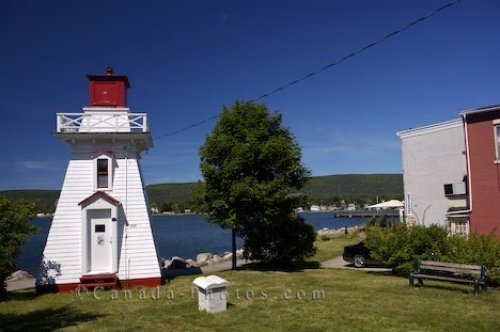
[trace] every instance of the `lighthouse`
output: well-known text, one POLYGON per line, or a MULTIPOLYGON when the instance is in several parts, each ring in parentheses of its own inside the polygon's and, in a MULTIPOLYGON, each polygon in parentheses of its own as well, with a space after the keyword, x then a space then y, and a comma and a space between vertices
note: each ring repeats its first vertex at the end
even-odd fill
POLYGON ((40 272, 37 281, 37 288, 42 291, 71 291, 84 286, 88 288, 99 286, 115 287, 156 286, 162 283, 158 256, 154 240, 139 162, 142 153, 153 147, 146 113, 133 113, 127 106, 127 91, 130 87, 128 76, 115 75, 109 66, 105 74, 87 76, 89 80, 89 107, 83 107, 81 113, 57 113, 56 136, 71 146, 71 158, 68 164, 61 192, 43 253, 40 272))

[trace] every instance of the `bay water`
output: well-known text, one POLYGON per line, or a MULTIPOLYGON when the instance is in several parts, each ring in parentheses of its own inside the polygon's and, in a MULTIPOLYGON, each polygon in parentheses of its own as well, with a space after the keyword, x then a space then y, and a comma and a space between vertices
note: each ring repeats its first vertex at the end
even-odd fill
MULTIPOLYGON (((160 256, 169 259, 173 256, 178 256, 195 259, 197 253, 208 252, 220 254, 231 250, 231 230, 223 229, 217 225, 209 223, 201 216, 192 214, 186 215, 160 215, 152 217, 152 225, 156 246, 160 256)), ((21 252, 16 262, 17 268, 36 276, 42 257, 43 250, 45 245, 51 222, 51 218, 36 218, 32 221, 40 230, 32 236, 29 242, 21 247, 21 252)), ((323 228, 336 229, 364 224, 368 219, 358 218, 335 218, 331 212, 324 212, 312 213, 306 212, 300 214, 305 220, 314 226, 315 230, 319 230, 323 228)), ((243 241, 239 238, 237 242, 238 247, 243 247, 243 241)))

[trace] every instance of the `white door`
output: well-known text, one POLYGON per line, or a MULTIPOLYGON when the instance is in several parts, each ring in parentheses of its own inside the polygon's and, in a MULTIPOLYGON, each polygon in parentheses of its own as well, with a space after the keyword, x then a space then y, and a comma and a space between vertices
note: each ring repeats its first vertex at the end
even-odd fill
POLYGON ((91 272, 111 272, 112 268, 112 253, 111 220, 111 210, 92 210, 90 214, 90 233, 89 231, 90 239, 90 268, 91 272))

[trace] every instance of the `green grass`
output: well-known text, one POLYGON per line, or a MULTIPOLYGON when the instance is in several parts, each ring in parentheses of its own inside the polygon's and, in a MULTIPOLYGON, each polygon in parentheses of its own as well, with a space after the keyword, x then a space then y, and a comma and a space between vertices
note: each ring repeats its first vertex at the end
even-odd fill
POLYGON ((317 261, 322 262, 327 260, 341 255, 343 251, 344 246, 355 244, 361 241, 361 237, 354 236, 334 235, 319 235, 314 244, 317 249, 316 255, 306 260, 310 262, 317 261))
MULTIPOLYGON (((198 311, 196 293, 192 287, 192 281, 198 276, 187 276, 177 277, 168 284, 159 288, 160 299, 152 299, 152 289, 146 289, 143 294, 137 289, 130 291, 132 298, 125 298, 125 291, 97 291, 99 299, 94 298, 93 293, 83 293, 80 299, 76 294, 49 294, 38 296, 28 293, 11 293, 5 301, 0 303, 0 330, 73 331, 120 331, 124 330, 193 331, 387 331, 500 331, 500 289, 492 289, 474 298, 471 286, 427 282, 423 288, 409 288, 407 279, 385 274, 354 270, 334 269, 304 269, 296 268, 289 271, 255 270, 228 271, 216 273, 230 282, 228 290, 228 309, 225 313, 209 314, 198 311)), ((317 254, 309 259, 308 263, 323 261, 341 254, 344 246, 358 242, 361 238, 338 236, 318 237, 315 244, 318 249, 317 254)))
POLYGON ((230 281, 228 299, 229 305, 226 313, 212 314, 198 312, 196 296, 192 297, 191 282, 196 276, 177 277, 171 283, 160 288, 160 299, 153 300, 149 290, 145 299, 140 299, 138 290, 132 290, 132 299, 125 299, 123 291, 118 291, 119 299, 112 300, 110 291, 97 291, 100 300, 93 298, 92 294, 86 294, 81 300, 74 294, 49 294, 35 297, 29 294, 15 294, 0 304, 0 330, 75 331, 97 330, 102 331, 140 330, 173 331, 261 331, 265 330, 290 331, 493 331, 500 330, 500 316, 498 310, 500 303, 500 289, 491 289, 476 298, 472 293, 472 287, 445 283, 428 283, 422 288, 409 288, 407 279, 355 270, 331 269, 318 269, 293 272, 267 271, 228 271, 217 274, 230 281), (324 292, 325 298, 312 299, 315 290, 324 292), (173 294, 173 300, 167 297, 173 294))

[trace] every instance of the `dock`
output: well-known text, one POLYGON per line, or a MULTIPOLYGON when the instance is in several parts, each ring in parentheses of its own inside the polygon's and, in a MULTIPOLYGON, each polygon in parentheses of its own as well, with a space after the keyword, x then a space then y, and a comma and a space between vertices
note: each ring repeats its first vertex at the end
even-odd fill
POLYGON ((400 213, 398 209, 389 209, 385 210, 350 210, 334 211, 334 218, 375 218, 379 217, 398 218, 400 217, 400 213))

